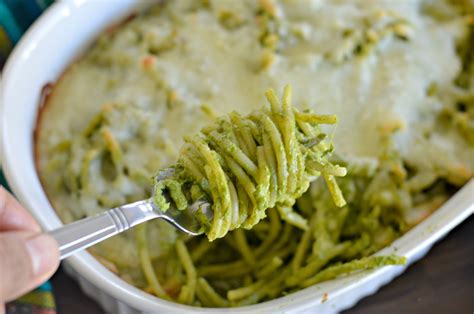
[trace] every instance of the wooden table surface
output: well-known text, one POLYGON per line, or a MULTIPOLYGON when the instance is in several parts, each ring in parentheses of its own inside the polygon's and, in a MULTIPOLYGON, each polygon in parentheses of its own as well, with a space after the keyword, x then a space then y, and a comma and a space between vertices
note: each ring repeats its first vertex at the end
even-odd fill
MULTIPOLYGON (((415 313, 459 313, 474 314, 474 215, 469 218, 433 247, 431 251, 424 258, 408 268, 406 272, 387 285, 381 288, 377 293, 362 300, 351 309, 344 312, 348 314, 362 313, 366 314, 415 313)), ((98 314, 105 313, 95 302, 84 295, 80 290, 77 284, 60 269, 52 279, 59 314, 98 314)))

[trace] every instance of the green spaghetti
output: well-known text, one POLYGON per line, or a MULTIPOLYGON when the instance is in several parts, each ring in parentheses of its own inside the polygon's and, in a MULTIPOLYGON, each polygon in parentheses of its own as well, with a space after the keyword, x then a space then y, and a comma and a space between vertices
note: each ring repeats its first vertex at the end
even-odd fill
POLYGON ((234 111, 227 117, 218 119, 213 125, 203 128, 198 135, 186 138, 178 163, 173 167, 175 173, 163 180, 158 174, 155 186, 154 201, 164 211, 170 206, 163 193, 166 189, 179 210, 187 210, 188 204, 203 198, 211 202, 213 215, 211 219, 201 212, 197 214, 201 221, 205 232, 211 241, 223 237, 230 231, 240 227, 250 229, 266 216, 265 211, 269 208, 276 208, 284 220, 304 230, 308 228, 307 221, 292 208, 295 202, 308 188, 311 181, 322 175, 336 204, 341 207, 346 204, 334 177, 346 175, 346 169, 331 163, 328 159, 333 149, 332 145, 320 128, 320 124, 334 124, 338 121, 334 115, 318 115, 311 112, 301 112, 291 106, 291 86, 286 86, 280 103, 273 89, 268 90, 265 95, 271 107, 257 110, 244 118, 234 111))

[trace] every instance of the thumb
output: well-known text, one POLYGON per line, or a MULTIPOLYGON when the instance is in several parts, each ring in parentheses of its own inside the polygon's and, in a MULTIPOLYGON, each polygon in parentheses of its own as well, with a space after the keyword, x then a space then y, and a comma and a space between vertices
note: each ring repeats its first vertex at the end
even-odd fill
POLYGON ((0 303, 9 301, 20 296, 41 284, 52 275, 59 265, 59 255, 56 241, 48 235, 44 234, 36 234, 28 232, 5 232, 0 234, 0 303))

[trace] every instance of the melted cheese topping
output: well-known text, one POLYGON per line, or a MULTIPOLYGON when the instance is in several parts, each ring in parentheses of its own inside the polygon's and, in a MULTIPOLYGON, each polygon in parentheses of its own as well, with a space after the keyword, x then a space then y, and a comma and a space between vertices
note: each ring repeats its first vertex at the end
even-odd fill
MULTIPOLYGON (((294 105, 302 110, 309 108, 320 114, 336 114, 340 121, 334 139, 338 155, 375 158, 383 152, 385 135, 398 128, 393 145, 412 168, 446 177, 457 176, 455 182, 462 184, 474 172, 474 150, 454 128, 445 132, 438 128, 437 113, 445 103, 452 103, 459 93, 453 82, 461 69, 461 63, 456 51, 456 41, 465 35, 467 27, 464 19, 455 15, 435 18, 424 9, 425 1, 295 1, 229 1, 203 3, 199 1, 174 1, 154 8, 123 26, 118 31, 102 35, 88 53, 70 67, 57 83, 42 117, 38 143, 40 175, 53 205, 67 222, 124 202, 146 197, 146 185, 130 178, 134 175, 145 177, 175 161, 184 136, 194 134, 217 115, 222 115, 234 110, 245 114, 264 104, 263 91, 270 87, 280 92, 287 83, 294 87, 294 105), (94 188, 105 197, 101 200, 71 193, 60 184, 65 172, 80 172, 80 159, 88 143, 74 141, 100 111, 107 116, 109 129, 121 147, 130 175, 115 184, 111 193, 109 183, 96 178, 94 188), (65 156, 58 147, 65 142, 72 142, 72 157, 65 156), (427 91, 435 83, 443 95, 434 97, 427 91)), ((126 237, 111 240, 109 250, 131 246, 126 237)), ((120 259, 124 265, 137 265, 134 253, 120 259)), ((176 235, 169 231, 163 243, 172 242, 176 235)), ((151 253, 156 256, 166 249, 164 245, 151 253)))

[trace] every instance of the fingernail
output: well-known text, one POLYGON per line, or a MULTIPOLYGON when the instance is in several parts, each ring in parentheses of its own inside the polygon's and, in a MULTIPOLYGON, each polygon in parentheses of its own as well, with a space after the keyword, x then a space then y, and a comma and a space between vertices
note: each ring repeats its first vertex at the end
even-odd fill
POLYGON ((53 239, 49 236, 44 234, 40 234, 27 240, 26 244, 27 250, 30 256, 34 275, 38 275, 43 274, 51 270, 54 266, 56 262, 55 257, 56 255, 54 250, 56 245, 53 239))

